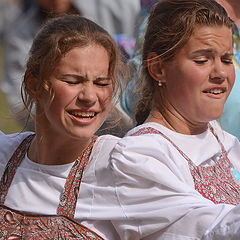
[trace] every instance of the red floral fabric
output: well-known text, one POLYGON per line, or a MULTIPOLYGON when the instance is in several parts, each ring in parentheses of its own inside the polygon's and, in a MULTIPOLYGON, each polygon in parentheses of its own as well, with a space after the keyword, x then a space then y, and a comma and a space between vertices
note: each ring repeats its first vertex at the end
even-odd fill
POLYGON ((0 186, 0 239, 71 239, 94 240, 102 240, 103 238, 86 227, 82 225, 73 219, 75 211, 78 194, 83 172, 87 164, 93 145, 95 142, 97 137, 93 137, 92 141, 82 154, 81 156, 77 158, 72 168, 71 169, 65 184, 64 190, 62 194, 58 209, 57 215, 53 216, 45 215, 35 215, 17 211, 4 206, 4 203, 10 186, 17 168, 20 164, 31 142, 34 135, 30 135, 22 141, 22 142, 16 150, 7 164, 3 175, 1 179, 0 186))
POLYGON ((190 171, 193 178, 196 190, 204 197, 210 200, 216 204, 224 203, 229 204, 237 205, 240 201, 240 185, 238 181, 234 176, 231 171, 233 167, 227 156, 227 153, 218 137, 215 133, 213 128, 210 125, 210 129, 216 138, 220 145, 222 150, 221 155, 218 160, 214 165, 205 167, 203 166, 196 166, 190 158, 176 146, 174 142, 161 132, 153 128, 149 127, 140 129, 132 135, 152 134, 159 134, 170 142, 187 161, 189 166, 190 171))

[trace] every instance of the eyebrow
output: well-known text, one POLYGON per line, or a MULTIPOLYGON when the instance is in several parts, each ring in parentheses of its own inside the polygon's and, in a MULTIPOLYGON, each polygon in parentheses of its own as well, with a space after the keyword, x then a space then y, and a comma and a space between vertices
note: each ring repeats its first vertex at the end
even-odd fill
MULTIPOLYGON (((192 55, 199 54, 206 54, 215 53, 216 51, 212 49, 199 49, 201 50, 197 50, 192 53, 192 55)), ((223 55, 226 56, 233 57, 234 56, 233 52, 227 52, 223 55)))
MULTIPOLYGON (((73 74, 62 74, 59 76, 64 77, 70 77, 74 78, 78 80, 88 80, 87 78, 81 75, 73 74)), ((96 77, 98 78, 94 79, 95 81, 98 80, 96 81, 110 80, 110 77, 96 77)))

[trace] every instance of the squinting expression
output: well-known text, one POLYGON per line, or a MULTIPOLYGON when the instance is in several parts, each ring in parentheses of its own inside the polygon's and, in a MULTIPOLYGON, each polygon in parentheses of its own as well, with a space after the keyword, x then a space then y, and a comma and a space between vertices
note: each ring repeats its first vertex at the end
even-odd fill
POLYGON ((44 117, 46 124, 55 135, 60 133, 61 137, 68 136, 84 140, 89 139, 102 124, 106 118, 110 108, 113 90, 112 81, 109 77, 108 73, 109 67, 109 57, 107 51, 102 47, 98 45, 90 45, 90 46, 79 48, 74 48, 70 51, 61 59, 60 63, 52 75, 49 80, 52 86, 54 94, 54 98, 51 104, 49 106, 49 99, 41 102, 45 117, 44 117))
POLYGON ((230 29, 224 26, 211 27, 205 26, 198 26, 184 47, 178 51, 173 61, 166 63, 165 69, 166 77, 166 83, 165 96, 168 100, 171 111, 179 117, 184 119, 194 124, 203 123, 219 118, 221 116, 225 102, 233 86, 235 78, 235 73, 232 59, 233 55, 232 40, 232 33, 230 29))

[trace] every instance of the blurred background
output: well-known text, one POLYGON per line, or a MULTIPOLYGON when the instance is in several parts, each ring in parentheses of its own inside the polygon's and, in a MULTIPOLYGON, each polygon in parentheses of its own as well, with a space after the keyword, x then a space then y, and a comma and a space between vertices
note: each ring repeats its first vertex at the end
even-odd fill
MULTIPOLYGON (((30 7, 31 3, 34 3, 35 0, 29 0, 25 1, 17 0, 0 0, 0 84, 1 86, 3 75, 3 56, 4 42, 3 44, 4 33, 8 31, 8 28, 7 23, 11 23, 10 22, 15 20, 22 12, 26 10, 30 7)), ((11 113, 7 99, 0 87, 0 130, 6 133, 12 133, 21 131, 23 129, 19 122, 17 121, 15 116, 11 113)))
MULTIPOLYGON (((10 112, 6 98, 2 91, 0 89, 0 130, 4 132, 5 133, 12 133, 21 131, 22 128, 15 118, 13 114, 10 113, 10 112)), ((3 48, 2 39, 0 42, 0 80, 1 82, 2 70, 2 66, 3 48)))
MULTIPOLYGON (((7 134, 24 130, 34 130, 34 123, 26 125, 26 113, 19 117, 19 113, 23 108, 20 93, 21 83, 24 75, 25 65, 31 45, 33 39, 42 24, 48 19, 65 13, 72 14, 79 14, 92 20, 99 24, 109 32, 115 40, 122 54, 125 63, 131 58, 134 51, 136 35, 141 21, 141 2, 150 2, 154 0, 59 0, 0 0, 0 130, 7 134)), ((126 127, 128 124, 129 118, 123 110, 119 107, 121 119, 126 118, 126 127)))

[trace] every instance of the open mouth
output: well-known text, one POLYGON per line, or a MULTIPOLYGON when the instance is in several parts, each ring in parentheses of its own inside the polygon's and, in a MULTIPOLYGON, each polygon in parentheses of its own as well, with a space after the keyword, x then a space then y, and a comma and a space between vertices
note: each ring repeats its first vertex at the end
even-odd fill
POLYGON ((205 93, 208 93, 216 95, 221 94, 227 91, 225 90, 227 89, 221 88, 213 88, 215 89, 210 89, 202 91, 205 93))
POLYGON ((73 116, 77 118, 86 119, 91 119, 95 117, 97 113, 95 112, 82 112, 70 111, 69 113, 73 116))

